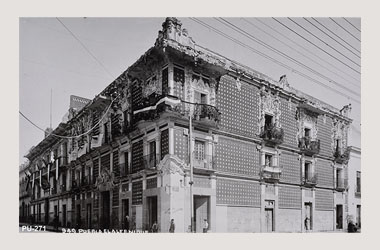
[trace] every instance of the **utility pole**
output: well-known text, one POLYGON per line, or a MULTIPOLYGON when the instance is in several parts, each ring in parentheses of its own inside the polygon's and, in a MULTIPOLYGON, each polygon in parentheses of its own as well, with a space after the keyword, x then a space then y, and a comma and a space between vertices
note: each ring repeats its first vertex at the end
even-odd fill
POLYGON ((190 187, 190 200, 191 218, 191 231, 193 234, 194 230, 194 206, 193 187, 193 170, 192 147, 193 149, 192 142, 192 120, 191 107, 189 110, 189 156, 190 174, 190 183, 189 181, 190 187))

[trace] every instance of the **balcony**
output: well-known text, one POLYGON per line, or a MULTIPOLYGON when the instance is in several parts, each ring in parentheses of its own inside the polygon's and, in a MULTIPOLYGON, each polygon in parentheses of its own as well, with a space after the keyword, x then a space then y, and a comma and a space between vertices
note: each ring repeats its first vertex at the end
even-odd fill
POLYGON ((80 182, 77 178, 76 180, 73 180, 72 183, 72 190, 74 191, 78 191, 80 188, 80 182))
POLYGON ((67 191, 66 186, 67 185, 63 184, 60 186, 61 192, 66 192, 67 191))
POLYGON ((215 170, 216 156, 210 155, 202 155, 196 153, 198 152, 193 152, 193 167, 195 168, 209 170, 215 170))
POLYGON ((309 137, 303 137, 299 139, 299 147, 302 153, 303 153, 306 155, 312 156, 313 155, 319 154, 320 150, 320 140, 313 140, 309 137))
POLYGON ((339 179, 337 180, 336 181, 336 190, 339 191, 345 191, 347 189, 348 185, 348 180, 346 179, 339 179))
POLYGON ((276 166, 272 166, 266 165, 261 167, 260 174, 261 179, 264 180, 268 182, 278 182, 280 179, 282 171, 282 167, 276 166))
POLYGON ((317 185, 318 181, 318 176, 315 172, 314 174, 311 174, 305 177, 303 177, 303 181, 302 182, 304 186, 313 187, 317 185))
POLYGON ((150 154, 143 156, 143 161, 144 169, 148 169, 155 170, 157 166, 160 161, 160 157, 159 154, 150 154))
POLYGON ((51 195, 53 195, 57 194, 57 188, 52 188, 51 191, 51 195))
POLYGON ((88 174, 86 177, 85 175, 82 179, 81 183, 81 187, 87 188, 90 187, 91 183, 92 185, 91 178, 88 174))
POLYGON ((348 147, 344 150, 340 149, 342 148, 337 148, 334 154, 335 162, 342 164, 347 164, 350 158, 350 155, 351 147, 348 147))
POLYGON ((261 128, 260 138, 261 138, 266 142, 270 144, 276 145, 283 144, 284 132, 283 128, 279 128, 273 125, 269 126, 266 126, 261 128))
POLYGON ((194 118, 195 122, 204 123, 211 126, 215 126, 220 122, 221 114, 217 108, 213 106, 205 104, 198 104, 182 101, 177 97, 169 95, 159 95, 153 94, 153 97, 150 97, 148 102, 147 100, 136 107, 134 112, 133 119, 134 122, 155 120, 156 119, 164 114, 167 116, 172 116, 180 118, 188 119, 189 107, 194 107, 194 118))

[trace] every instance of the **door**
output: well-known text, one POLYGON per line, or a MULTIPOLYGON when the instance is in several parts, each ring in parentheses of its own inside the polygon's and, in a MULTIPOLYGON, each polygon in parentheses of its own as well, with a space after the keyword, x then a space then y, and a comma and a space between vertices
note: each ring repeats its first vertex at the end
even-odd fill
POLYGON ((210 222, 208 214, 209 201, 209 197, 203 196, 195 196, 194 199, 194 207, 195 227, 195 232, 198 233, 202 233, 205 221, 206 219, 209 225, 210 223, 210 222))
POLYGON ((45 217, 45 224, 48 225, 49 221, 49 211, 50 213, 49 208, 49 200, 47 199, 45 199, 44 207, 45 217))
POLYGON ((129 209, 129 199, 123 199, 122 202, 122 216, 124 230, 125 229, 129 230, 130 229, 129 226, 130 226, 129 224, 130 220, 129 209), (129 221, 125 219, 127 215, 129 217, 129 221))
POLYGON ((265 228, 266 232, 272 232, 274 231, 273 216, 273 208, 265 208, 265 228))
POLYGON ((90 202, 88 205, 87 203, 87 212, 86 216, 87 224, 87 228, 90 229, 92 228, 92 206, 90 202))
POLYGON ((312 230, 312 203, 305 203, 305 211, 304 226, 305 230, 312 230))
POLYGON ((76 204, 76 227, 77 229, 81 228, 81 207, 79 203, 77 206, 76 204))
POLYGON ((102 192, 102 229, 109 229, 110 223, 110 192, 108 191, 104 191, 106 192, 102 192))
POLYGON ((339 229, 343 229, 343 205, 337 205, 336 208, 336 228, 339 229))
POLYGON ((358 228, 361 228, 361 205, 357 205, 357 216, 356 221, 358 228))
POLYGON ((147 197, 148 205, 148 224, 149 228, 148 229, 150 230, 155 222, 157 223, 157 196, 147 197))
POLYGON ((66 227, 66 220, 67 222, 66 215, 66 205, 63 205, 62 208, 63 211, 61 212, 63 213, 62 216, 62 226, 65 227, 66 227))

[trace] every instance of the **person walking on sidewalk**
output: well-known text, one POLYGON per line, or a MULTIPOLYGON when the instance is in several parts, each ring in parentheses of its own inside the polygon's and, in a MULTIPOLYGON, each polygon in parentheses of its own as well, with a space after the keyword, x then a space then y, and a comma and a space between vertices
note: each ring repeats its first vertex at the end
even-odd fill
POLYGON ((171 219, 171 221, 169 231, 170 233, 174 233, 175 231, 175 226, 174 219, 171 219))

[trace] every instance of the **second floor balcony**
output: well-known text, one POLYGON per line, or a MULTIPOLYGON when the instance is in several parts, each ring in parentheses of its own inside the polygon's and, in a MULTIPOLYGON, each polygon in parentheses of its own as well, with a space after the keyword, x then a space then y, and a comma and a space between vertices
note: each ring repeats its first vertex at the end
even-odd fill
POLYGON ((151 154, 150 154, 143 156, 143 163, 144 169, 148 169, 155 170, 160 161, 160 155, 158 154, 153 153, 151 154))
POLYGON ((282 167, 276 166, 265 165, 261 167, 260 174, 261 179, 266 181, 269 182, 278 182, 280 179, 282 172, 282 167))
POLYGON ((340 148, 337 148, 334 153, 334 157, 336 162, 339 163, 343 164, 347 164, 350 158, 350 155, 351 147, 348 147, 344 149, 340 148))
POLYGON ((307 186, 312 187, 317 185, 318 181, 318 175, 317 173, 313 173, 311 174, 307 174, 307 175, 303 177, 302 182, 304 186, 307 186))
POLYGON ((344 178, 340 178, 336 180, 335 190, 336 189, 338 191, 345 191, 347 189, 348 185, 348 180, 344 178))
POLYGON ((120 164, 119 165, 120 173, 120 177, 125 177, 129 175, 130 173, 130 165, 127 163, 122 163, 120 164))
POLYGON ((284 132, 283 128, 280 128, 273 125, 270 126, 265 126, 261 128, 260 138, 261 138, 268 143, 276 145, 283 144, 284 132))
POLYGON ((211 155, 207 155, 196 153, 198 152, 193 152, 193 166, 194 168, 210 170, 214 170, 215 168, 216 160, 216 156, 211 155))
POLYGON ((320 140, 313 140, 309 137, 303 137, 299 139, 299 147, 302 153, 303 153, 306 155, 310 155, 310 156, 314 155, 319 154, 320 150, 320 140))

